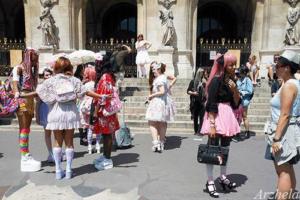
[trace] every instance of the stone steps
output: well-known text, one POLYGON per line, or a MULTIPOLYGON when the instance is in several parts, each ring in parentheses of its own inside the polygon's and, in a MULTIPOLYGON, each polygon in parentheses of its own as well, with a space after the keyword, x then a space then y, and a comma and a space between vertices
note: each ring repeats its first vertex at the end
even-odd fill
MULTIPOLYGON (((120 95, 122 97, 144 97, 144 98, 148 97, 149 93, 149 91, 148 90, 142 91, 136 91, 138 90, 132 91, 127 91, 121 90, 120 95)), ((172 97, 182 97, 187 96, 186 91, 186 89, 182 90, 175 90, 175 92, 172 88, 172 97)), ((255 93, 253 98, 258 97, 262 97, 266 98, 271 97, 271 93, 269 92, 265 92, 259 93, 261 92, 257 92, 255 93)))
MULTIPOLYGON (((148 80, 144 79, 133 79, 129 78, 124 80, 121 90, 121 96, 126 98, 128 100, 125 104, 125 122, 134 134, 139 133, 150 133, 148 123, 145 119, 145 115, 147 107, 145 104, 146 99, 149 94, 148 80)), ((190 99, 186 92, 190 80, 185 80, 179 79, 172 90, 172 97, 176 106, 176 111, 175 121, 168 124, 168 134, 176 133, 180 134, 184 133, 193 134, 193 123, 190 117, 189 105, 190 99)), ((255 94, 249 107, 248 116, 251 130, 259 134, 263 134, 262 132, 265 121, 269 118, 270 109, 269 105, 270 97, 270 87, 266 84, 261 84, 263 86, 255 88, 255 94)), ((18 131, 18 126, 17 119, 12 119, 11 125, 1 125, 0 131, 18 131)), ((41 126, 37 125, 34 119, 31 127, 32 131, 43 132, 43 128, 41 126)), ((122 117, 120 112, 119 118, 121 121, 122 117)), ((243 125, 241 127, 243 131, 243 125)))
MULTIPOLYGON (((133 103, 138 102, 136 103, 144 102, 148 98, 141 96, 135 96, 128 98, 126 96, 127 101, 126 102, 126 106, 129 103, 133 103)), ((270 100, 270 97, 260 97, 254 96, 252 100, 251 99, 251 103, 265 103, 269 104, 270 100)), ((179 96, 181 97, 173 96, 172 97, 173 101, 176 102, 182 103, 184 102, 189 104, 190 100, 190 96, 188 95, 184 95, 186 96, 179 96)))
MULTIPOLYGON (((139 130, 146 126, 148 128, 148 124, 145 118, 145 114, 147 107, 144 103, 146 99, 149 94, 149 88, 148 83, 144 80, 137 80, 136 83, 127 80, 123 84, 122 92, 123 96, 127 99, 125 106, 125 117, 127 125, 135 130, 139 130)), ((262 132, 264 125, 265 121, 269 118, 270 114, 269 115, 270 110, 269 106, 270 96, 270 88, 266 82, 262 82, 261 87, 254 87, 255 91, 254 96, 250 105, 248 112, 248 117, 250 122, 251 130, 259 134, 263 134, 262 132)), ((190 80, 181 80, 176 82, 176 85, 172 89, 172 98, 175 103, 176 107, 176 111, 175 122, 168 123, 168 128, 177 129, 181 131, 185 130, 193 132, 193 123, 190 118, 189 103, 190 102, 189 95, 185 94, 190 80)), ((242 124, 242 129, 244 128, 242 124)))
MULTIPOLYGON (((270 105, 269 100, 258 100, 260 99, 250 103, 249 107, 254 108, 260 108, 258 109, 264 108, 268 108, 270 105)), ((141 108, 142 107, 147 107, 147 104, 145 104, 145 98, 144 101, 130 101, 126 102, 125 108, 132 108, 137 107, 141 108)), ((177 109, 178 108, 184 108, 188 107, 190 103, 189 100, 185 102, 179 102, 175 100, 174 103, 177 109)))

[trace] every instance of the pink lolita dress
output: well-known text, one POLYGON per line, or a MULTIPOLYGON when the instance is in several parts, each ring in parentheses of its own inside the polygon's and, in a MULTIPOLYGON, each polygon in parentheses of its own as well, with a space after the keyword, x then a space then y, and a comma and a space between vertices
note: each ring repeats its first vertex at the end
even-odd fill
POLYGON ((200 133, 205 135, 210 134, 211 125, 209 117, 208 112, 216 113, 215 121, 216 131, 217 134, 226 137, 230 137, 234 136, 240 132, 240 127, 233 110, 234 109, 238 108, 239 105, 234 105, 233 99, 233 95, 227 85, 223 83, 223 79, 219 77, 214 77, 211 82, 209 86, 208 93, 208 99, 206 103, 206 111, 204 116, 203 123, 200 133))

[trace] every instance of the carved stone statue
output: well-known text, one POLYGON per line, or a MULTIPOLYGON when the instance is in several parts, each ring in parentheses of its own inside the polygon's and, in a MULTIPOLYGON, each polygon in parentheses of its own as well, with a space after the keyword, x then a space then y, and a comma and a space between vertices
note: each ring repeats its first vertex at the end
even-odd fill
POLYGON ((59 47, 59 39, 57 35, 57 28, 55 25, 55 21, 50 11, 52 11, 51 10, 55 3, 56 4, 58 0, 40 0, 40 2, 43 8, 40 18, 40 24, 37 28, 42 30, 43 36, 43 45, 48 46, 53 46, 53 47, 58 49, 59 47))
POLYGON ((160 11, 159 9, 160 14, 159 18, 161 19, 161 24, 163 28, 163 33, 162 44, 165 46, 172 46, 172 43, 174 38, 175 30, 173 22, 173 14, 171 10, 170 9, 173 4, 176 3, 176 0, 158 0, 158 3, 162 5, 163 7, 160 11))
POLYGON ((298 21, 299 21, 300 13, 300 8, 296 6, 298 2, 298 0, 288 0, 289 5, 290 3, 290 8, 288 9, 287 22, 286 32, 285 37, 285 42, 284 40, 285 45, 299 45, 299 38, 299 30, 300 32, 298 21))

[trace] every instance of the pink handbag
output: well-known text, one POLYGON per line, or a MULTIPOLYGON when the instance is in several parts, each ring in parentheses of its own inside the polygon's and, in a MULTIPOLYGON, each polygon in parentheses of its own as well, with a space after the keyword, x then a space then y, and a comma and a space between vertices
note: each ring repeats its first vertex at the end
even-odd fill
POLYGON ((122 102, 121 102, 116 88, 114 86, 113 91, 113 95, 109 105, 103 110, 103 115, 106 116, 110 116, 118 112, 122 109, 122 102))

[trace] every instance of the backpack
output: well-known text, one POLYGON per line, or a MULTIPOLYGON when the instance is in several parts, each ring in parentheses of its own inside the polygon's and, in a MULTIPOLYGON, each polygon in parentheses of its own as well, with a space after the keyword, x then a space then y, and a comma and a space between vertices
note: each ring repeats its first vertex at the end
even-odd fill
MULTIPOLYGON (((125 122, 125 111, 124 113, 125 107, 123 104, 122 113, 122 123, 120 129, 115 132, 115 146, 118 148, 130 148, 132 145, 132 140, 133 140, 132 136, 130 132, 130 130, 127 126, 125 122)), ((124 104, 125 102, 127 100, 124 100, 124 104)))
POLYGON ((70 77, 68 77, 60 76, 58 79, 54 88, 56 95, 56 101, 60 103, 63 103, 71 101, 76 99, 77 97, 76 93, 75 92, 75 88, 72 82, 71 81, 70 77))
POLYGON ((116 130, 115 136, 115 140, 116 146, 118 148, 130 148, 132 145, 132 139, 131 135, 130 130, 126 125, 125 123, 122 123, 120 128, 117 132, 116 130))
POLYGON ((115 87, 113 87, 113 94, 112 98, 110 102, 110 105, 106 108, 104 109, 103 114, 105 116, 110 116, 118 112, 122 109, 122 103, 118 94, 117 88, 115 87))

